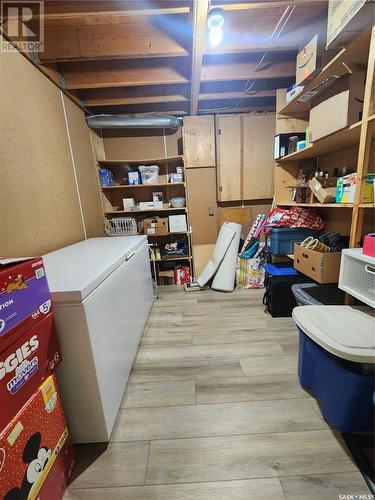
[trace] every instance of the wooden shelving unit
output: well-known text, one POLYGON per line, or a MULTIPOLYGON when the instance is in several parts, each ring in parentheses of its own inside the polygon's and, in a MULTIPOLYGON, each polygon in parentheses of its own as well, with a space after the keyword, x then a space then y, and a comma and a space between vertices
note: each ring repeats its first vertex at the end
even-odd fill
POLYGON ((375 203, 363 203, 364 182, 369 169, 373 172, 373 163, 375 108, 374 104, 375 86, 374 70, 375 60, 375 27, 362 33, 347 47, 343 49, 323 68, 319 74, 308 83, 297 97, 278 111, 277 118, 285 125, 289 120, 291 124, 290 132, 295 131, 292 126, 296 118, 308 120, 309 111, 314 102, 314 98, 304 102, 299 99, 312 91, 323 92, 327 80, 331 81, 335 75, 344 75, 356 70, 358 65, 367 66, 367 72, 365 88, 362 120, 317 141, 305 149, 286 156, 277 161, 275 171, 275 204, 280 207, 302 206, 325 210, 322 214, 327 230, 335 230, 350 236, 350 247, 358 247, 364 234, 373 230, 375 203), (348 204, 296 203, 290 200, 290 190, 298 187, 298 171, 311 172, 313 168, 330 171, 343 165, 353 167, 357 174, 356 192, 354 203, 348 204))
MULTIPOLYGON (((126 165, 133 171, 137 171, 139 165, 158 165, 160 183, 132 185, 124 184, 116 184, 112 186, 99 186, 101 194, 104 220, 123 216, 134 217, 139 223, 146 217, 152 217, 160 215, 167 216, 171 214, 186 214, 188 230, 189 226, 186 189, 186 182, 169 183, 169 174, 176 172, 176 167, 183 167, 185 180, 184 156, 172 156, 174 157, 133 160, 106 160, 97 162, 98 167, 110 169, 114 174, 116 180, 118 169, 126 165), (164 201, 163 208, 142 210, 122 210, 122 198, 134 198, 137 205, 140 201, 152 201, 152 191, 159 191, 163 192, 164 201), (187 206, 180 208, 171 207, 169 203, 170 198, 175 196, 185 196, 187 206)), ((154 259, 150 258, 150 262, 155 262, 157 278, 161 269, 162 263, 185 262, 189 265, 191 276, 193 274, 191 234, 189 230, 184 232, 169 232, 165 235, 146 235, 152 244, 160 247, 160 243, 171 241, 177 237, 182 237, 187 239, 188 255, 154 259)))

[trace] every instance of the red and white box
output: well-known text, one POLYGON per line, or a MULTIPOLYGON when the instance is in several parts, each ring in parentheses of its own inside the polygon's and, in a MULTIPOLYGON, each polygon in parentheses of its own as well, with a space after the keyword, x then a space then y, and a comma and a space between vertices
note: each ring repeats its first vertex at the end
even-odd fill
POLYGON ((53 314, 49 314, 40 321, 31 329, 20 337, 0 354, 0 432, 19 411, 39 387, 44 379, 52 373, 61 360, 61 354, 53 320, 53 314))
POLYGON ((0 353, 4 351, 8 346, 14 342, 26 332, 32 328, 47 315, 52 311, 52 302, 42 258, 37 256, 36 258, 20 259, 12 259, 0 260, 0 353))
POLYGON ((40 500, 61 500, 67 485, 74 466, 74 455, 65 419, 60 396, 55 375, 51 375, 43 383, 26 404, 0 435, 0 498, 7 500, 17 499, 40 500))

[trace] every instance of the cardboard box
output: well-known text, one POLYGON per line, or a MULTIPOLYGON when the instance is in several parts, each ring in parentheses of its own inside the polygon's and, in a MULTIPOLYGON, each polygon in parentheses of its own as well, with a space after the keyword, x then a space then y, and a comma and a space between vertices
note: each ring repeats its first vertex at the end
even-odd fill
POLYGON ((327 29, 327 37, 326 48, 342 47, 353 38, 368 25, 373 24, 374 14, 374 7, 373 0, 368 1, 364 0, 329 0, 328 8, 327 29))
POLYGON ((330 203, 334 201, 335 199, 336 191, 336 187, 333 187, 323 188, 322 184, 320 183, 318 179, 314 178, 309 181, 309 186, 314 195, 318 200, 322 204, 326 203, 330 203))
POLYGON ((53 320, 54 315, 50 314, 19 338, 4 351, 0 355, 0 399, 1 403, 0 420, 0 429, 1 431, 19 411, 37 389, 45 378, 50 375, 61 361, 61 354, 53 320))
POLYGON ((154 236, 168 235, 168 218, 163 218, 157 217, 155 218, 147 218, 143 220, 144 229, 144 233, 148 235, 156 235, 154 236))
POLYGON ((186 215, 182 214, 183 215, 175 215, 169 216, 169 224, 170 232, 172 233, 187 232, 187 226, 186 215))
POLYGON ((348 126, 360 121, 362 117, 364 89, 365 75, 364 71, 357 71, 351 75, 344 77, 318 96, 314 101, 314 106, 310 111, 310 120, 309 124, 310 132, 310 141, 314 142, 319 139, 348 126))
POLYGON ((294 249, 294 268, 317 282, 321 284, 332 283, 338 282, 339 276, 341 257, 341 252, 328 252, 324 253, 304 248, 299 244, 295 244, 294 249))
POLYGON ((57 500, 61 498, 68 479, 74 464, 73 451, 68 440, 69 436, 57 383, 56 376, 52 375, 46 379, 21 410, 0 435, 0 469, 1 473, 0 490, 0 498, 19 499, 57 500), (48 481, 49 473, 53 474, 54 481, 48 481), (58 475, 53 467, 58 462, 58 475), (47 482, 48 486, 47 490, 42 487, 47 482))
POLYGON ((150 201, 146 202, 139 202, 139 210, 152 210, 156 208, 153 201, 150 201))
POLYGON ((374 203, 375 178, 375 174, 367 174, 365 180, 363 196, 363 203, 374 203))
POLYGON ((52 311, 52 305, 51 298, 42 258, 38 257, 26 259, 9 259, 0 261, 0 353, 52 311))
POLYGON ((297 86, 304 82, 308 79, 313 77, 317 73, 318 69, 318 35, 315 35, 311 41, 297 54, 296 67, 296 84, 297 86))
POLYGON ((355 199, 357 173, 352 173, 337 179, 336 192, 335 198, 337 203, 354 203, 355 199))

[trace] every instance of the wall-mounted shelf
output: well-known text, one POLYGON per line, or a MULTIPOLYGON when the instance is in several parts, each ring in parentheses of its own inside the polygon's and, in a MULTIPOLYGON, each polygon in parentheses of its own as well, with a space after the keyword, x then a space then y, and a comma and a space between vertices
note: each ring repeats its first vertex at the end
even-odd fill
POLYGON ((172 257, 157 259, 151 259, 152 261, 157 262, 162 262, 175 261, 179 261, 188 260, 189 261, 193 258, 190 256, 175 256, 177 257, 172 257))
MULTIPOLYGON (((277 161, 278 164, 284 164, 299 161, 316 157, 336 151, 342 148, 347 148, 355 144, 359 144, 361 126, 366 120, 363 120, 352 125, 346 128, 342 129, 319 140, 304 149, 285 156, 278 160, 277 161)), ((367 120, 374 120, 374 115, 367 120)))
POLYGON ((102 191, 103 190, 124 189, 132 189, 149 188, 166 187, 181 186, 185 186, 185 185, 184 181, 179 183, 166 183, 150 184, 128 185, 121 185, 105 186, 101 186, 102 191))
POLYGON ((107 211, 106 210, 105 215, 124 214, 132 214, 136 215, 141 213, 162 212, 169 212, 182 211, 186 213, 186 207, 182 207, 184 208, 168 208, 154 209, 142 210, 122 211, 107 211))
POLYGON ((371 28, 360 34, 349 46, 341 50, 329 63, 324 66, 318 75, 305 85, 304 89, 290 102, 284 108, 279 111, 280 114, 292 116, 299 115, 306 115, 311 107, 311 99, 304 102, 300 101, 301 97, 315 89, 318 90, 320 85, 322 91, 325 87, 324 82, 328 79, 337 76, 342 76, 349 73, 348 68, 354 71, 357 64, 367 64, 371 34, 371 28))
POLYGON ((127 164, 131 166, 148 165, 169 165, 179 163, 183 164, 185 158, 181 155, 177 156, 162 158, 146 159, 134 160, 106 160, 98 161, 98 164, 102 166, 111 166, 122 165, 127 164))
POLYGON ((277 205, 280 207, 284 207, 299 206, 304 207, 323 208, 353 208, 354 204, 326 203, 327 204, 315 203, 296 203, 290 202, 292 203, 278 203, 277 205))

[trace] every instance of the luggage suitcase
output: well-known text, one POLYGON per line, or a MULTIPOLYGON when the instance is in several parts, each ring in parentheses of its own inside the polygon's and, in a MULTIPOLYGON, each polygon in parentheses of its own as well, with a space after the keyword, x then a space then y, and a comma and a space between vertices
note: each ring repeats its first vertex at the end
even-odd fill
POLYGON ((312 282, 312 280, 303 275, 272 275, 266 274, 265 287, 266 285, 266 291, 263 297, 263 303, 266 307, 266 311, 271 314, 272 317, 288 317, 292 316, 293 307, 296 307, 296 300, 292 292, 291 288, 293 284, 300 283, 312 282))

